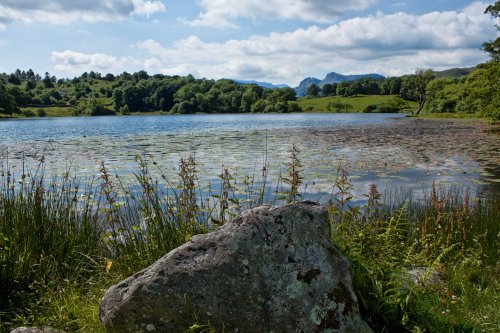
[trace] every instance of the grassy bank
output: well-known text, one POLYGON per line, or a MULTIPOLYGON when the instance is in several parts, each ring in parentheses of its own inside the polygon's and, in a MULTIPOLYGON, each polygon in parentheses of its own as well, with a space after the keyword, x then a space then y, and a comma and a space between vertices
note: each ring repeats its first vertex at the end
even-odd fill
MULTIPOLYGON (((151 263, 195 234, 207 232, 217 225, 225 223, 241 211, 264 203, 281 204, 300 198, 302 178, 298 151, 293 148, 290 160, 284 165, 285 173, 278 184, 273 184, 274 194, 268 197, 267 168, 263 168, 261 177, 246 177, 236 180, 227 169, 222 169, 217 188, 199 184, 195 160, 190 157, 179 162, 177 179, 167 179, 159 165, 139 159, 134 187, 124 189, 119 178, 102 165, 98 178, 82 182, 67 173, 61 177, 51 178, 45 175, 42 162, 39 169, 30 173, 14 175, 3 167, 0 186, 0 332, 7 332, 14 327, 24 325, 51 326, 71 332, 101 332, 98 317, 99 300, 107 288, 151 263)), ((395 193, 380 194, 374 184, 366 195, 366 204, 352 207, 351 185, 346 171, 339 170, 327 204, 333 228, 332 240, 350 260, 354 269, 354 281, 363 315, 375 331, 454 332, 499 331, 500 325, 497 314, 500 310, 498 300, 499 280, 498 245, 500 206, 499 201, 471 198, 464 192, 443 191, 434 187, 430 189, 427 198, 403 199, 395 193), (417 268, 425 272, 414 284, 406 271, 417 268), (434 284, 426 278, 435 272, 440 276, 434 284)))
MULTIPOLYGON (((336 96, 313 98, 302 98, 297 101, 303 111, 316 111, 333 112, 335 104, 341 103, 339 104, 349 105, 347 112, 361 112, 369 105, 381 105, 391 100, 395 96, 391 95, 357 95, 359 96, 346 97, 336 96)), ((414 102, 409 102, 410 109, 416 109, 417 104, 414 102)))

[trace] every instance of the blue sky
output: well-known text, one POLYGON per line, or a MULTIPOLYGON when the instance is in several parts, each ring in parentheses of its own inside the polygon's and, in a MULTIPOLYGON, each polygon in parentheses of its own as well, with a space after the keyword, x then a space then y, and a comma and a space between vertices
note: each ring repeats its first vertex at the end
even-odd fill
POLYGON ((151 74, 159 73, 185 75, 190 73, 197 77, 246 79, 288 84, 294 86, 304 77, 313 76, 322 78, 332 70, 343 74, 378 73, 389 76, 411 73, 418 67, 440 70, 455 67, 468 67, 487 60, 487 56, 480 50, 482 42, 497 37, 493 19, 483 14, 485 7, 493 1, 436 0, 430 1, 405 0, 192 0, 0 0, 0 72, 13 72, 16 68, 25 69, 31 68, 41 74, 48 72, 59 77, 72 77, 91 70, 102 73, 144 70, 151 74))

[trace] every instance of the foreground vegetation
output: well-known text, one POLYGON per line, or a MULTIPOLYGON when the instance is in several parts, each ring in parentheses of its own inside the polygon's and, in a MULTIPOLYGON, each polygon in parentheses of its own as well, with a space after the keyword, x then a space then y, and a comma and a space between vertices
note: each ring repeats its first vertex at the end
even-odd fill
MULTIPOLYGON (((47 325, 73 332, 102 332, 98 319, 98 304, 105 290, 112 285, 148 265, 195 234, 207 232, 228 221, 243 210, 266 203, 281 204, 300 198, 302 180, 298 149, 292 147, 290 160, 284 165, 286 172, 271 189, 265 166, 260 175, 249 175, 238 182, 225 167, 217 183, 207 187, 197 181, 196 161, 192 158, 180 159, 178 179, 170 180, 165 177, 161 167, 154 161, 145 162, 139 158, 135 186, 124 188, 119 178, 102 165, 98 179, 80 181, 68 172, 61 177, 48 178, 43 172, 43 161, 39 169, 27 174, 13 174, 4 165, 0 182, 0 325, 0 332, 7 332, 13 327, 23 325, 47 325)), ((373 184, 362 205, 354 205, 348 173, 338 169, 336 181, 326 202, 332 224, 332 241, 351 261, 354 271, 354 281, 364 318, 376 331, 449 332, 496 332, 500 329, 498 293, 500 283, 497 278, 500 268, 498 260, 498 246, 500 207, 498 200, 470 198, 467 191, 445 191, 432 187, 426 198, 414 198, 396 193, 380 194, 373 184), (409 270, 416 270, 422 273, 412 280, 409 270)), ((201 331, 206 325, 198 330, 196 324, 190 331, 201 331)))

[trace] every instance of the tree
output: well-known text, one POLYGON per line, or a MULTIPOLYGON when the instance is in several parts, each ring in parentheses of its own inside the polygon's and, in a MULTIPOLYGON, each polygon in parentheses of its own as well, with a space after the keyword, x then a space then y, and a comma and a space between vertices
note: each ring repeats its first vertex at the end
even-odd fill
POLYGON ((459 100, 461 87, 463 85, 459 83, 457 79, 449 78, 442 78, 438 79, 435 79, 429 82, 427 86, 427 91, 428 99, 426 107, 426 110, 431 113, 454 112, 459 100))
POLYGON ((103 80, 111 82, 115 80, 115 76, 113 74, 109 73, 107 74, 106 74, 104 78, 103 79, 103 80))
POLYGON ((46 71, 45 76, 43 80, 43 83, 46 89, 47 88, 53 88, 54 86, 51 78, 49 73, 47 72, 46 71))
MULTIPOLYGON (((113 92, 113 107, 115 111, 115 112, 119 112, 120 110, 123 106, 123 93, 121 89, 115 89, 113 92)), ((128 106, 127 109, 128 111, 128 106)))
MULTIPOLYGON (((497 62, 500 61, 500 37, 497 37, 494 41, 484 42, 482 46, 484 51, 490 54, 492 60, 497 62)), ((485 14, 490 14, 493 18, 498 19, 500 16, 500 1, 496 1, 495 4, 488 6, 485 11, 485 14)), ((496 28, 500 31, 500 25, 496 24, 496 28)))
POLYGON ((500 76, 500 62, 495 61, 477 66, 467 77, 462 90, 462 95, 457 106, 458 111, 470 113, 479 113, 481 116, 497 120, 500 120, 500 86, 498 83, 498 79, 500 76))
POLYGON ((18 111, 18 108, 16 104, 15 100, 13 96, 9 94, 4 85, 0 84, 0 113, 6 114, 10 114, 9 115, 18 111))
POLYGON ((348 93, 349 96, 356 96, 361 93, 362 93, 362 84, 360 80, 355 80, 357 81, 353 81, 349 88, 348 93))
POLYGON ((33 70, 31 69, 29 69, 26 74, 28 80, 36 80, 36 76, 33 70))
POLYGON ((15 85, 20 85, 21 83, 21 81, 19 77, 13 74, 10 74, 9 79, 8 77, 8 82, 15 85))
POLYGON ((318 97, 320 92, 320 88, 315 84, 311 84, 307 89, 306 96, 311 97, 318 97))
POLYGON ((334 88, 333 84, 324 84, 322 88, 322 96, 330 96, 335 95, 336 92, 334 88))
POLYGON ((342 81, 344 82, 340 82, 337 86, 336 93, 336 95, 341 96, 347 96, 349 95, 350 87, 350 83, 345 81, 342 81))
POLYGON ((414 100, 418 103, 418 107, 414 114, 419 114, 423 108, 426 102, 427 98, 427 85, 433 78, 434 80, 434 75, 430 69, 425 70, 425 69, 418 68, 415 70, 415 74, 411 75, 405 77, 401 90, 402 90, 402 97, 408 99, 414 100))
POLYGON ((382 96, 383 95, 400 95, 401 91, 402 83, 403 81, 401 77, 390 77, 382 82, 381 86, 380 87, 382 96))

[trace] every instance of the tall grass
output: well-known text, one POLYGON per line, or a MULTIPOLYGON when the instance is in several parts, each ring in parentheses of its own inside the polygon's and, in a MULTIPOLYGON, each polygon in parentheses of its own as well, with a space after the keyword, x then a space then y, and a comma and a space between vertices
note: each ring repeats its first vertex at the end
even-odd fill
MULTIPOLYGON (((301 198, 302 180, 299 151, 292 146, 289 161, 283 164, 285 171, 278 184, 268 184, 266 161, 258 175, 245 175, 239 180, 223 165, 216 188, 211 184, 199 184, 196 161, 193 157, 180 159, 177 179, 169 179, 158 163, 137 157, 138 166, 133 187, 126 184, 103 163, 97 178, 82 181, 68 172, 58 177, 46 178, 42 163, 33 173, 13 173, 7 166, 2 167, 0 185, 0 333, 22 324, 37 325, 51 325, 69 332, 97 332, 101 330, 97 316, 98 300, 109 286, 147 266, 169 251, 185 242, 193 235, 209 231, 245 210, 265 203, 282 204, 301 198)), ((337 247, 350 259, 354 272, 354 282, 364 317, 376 331, 439 331, 494 331, 500 328, 496 314, 500 310, 498 303, 498 243, 500 212, 499 203, 491 200, 471 198, 467 192, 443 191, 433 186, 425 198, 414 198, 406 194, 403 201, 397 192, 381 194, 373 184, 363 205, 355 205, 348 173, 340 168, 329 198, 325 200, 332 225, 332 238, 337 247), (407 274, 411 269, 419 269, 423 272, 416 284, 407 274), (426 278, 437 274, 440 280, 435 283, 426 278)))
POLYGON ((493 200, 471 199, 467 190, 459 193, 455 190, 441 191, 433 185, 425 198, 413 198, 409 196, 404 204, 394 204, 395 197, 388 194, 389 202, 384 200, 372 184, 364 212, 357 207, 348 207, 347 213, 334 210, 332 215, 334 244, 349 258, 354 270, 354 283, 364 317, 375 331, 386 332, 400 331, 425 332, 470 332, 483 331, 496 332, 500 328, 498 294, 500 284, 497 278, 500 268, 498 260, 498 238, 500 230, 500 206, 493 200), (344 218, 339 221, 339 214, 344 218))

